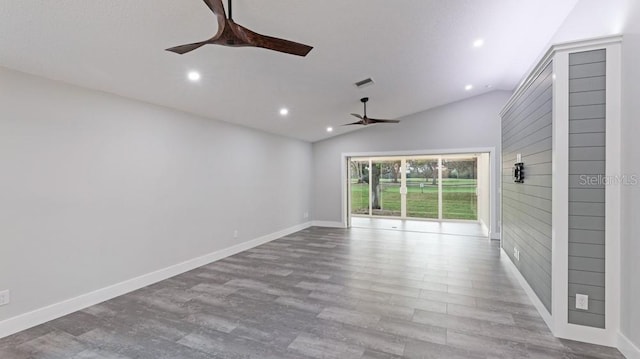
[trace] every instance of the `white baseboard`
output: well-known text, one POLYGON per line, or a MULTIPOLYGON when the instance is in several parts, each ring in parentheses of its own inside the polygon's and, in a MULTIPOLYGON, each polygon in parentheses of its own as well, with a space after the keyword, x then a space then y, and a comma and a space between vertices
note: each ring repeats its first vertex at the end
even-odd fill
POLYGON ((566 339, 610 347, 616 347, 618 339, 615 329, 610 330, 579 325, 564 322, 557 324, 553 333, 556 337, 566 339))
POLYGON ((345 224, 341 222, 327 221, 312 221, 312 226, 320 227, 337 228, 346 228, 345 224))
POLYGON ((91 306, 172 277, 238 253, 255 247, 307 228, 311 226, 311 222, 307 222, 214 252, 146 274, 54 304, 4 320, 0 322, 0 338, 2 338, 91 306))
POLYGON ((491 240, 491 231, 490 231, 488 226, 487 225, 483 220, 479 220, 479 222, 482 228, 483 235, 489 237, 491 240))
POLYGON ((521 285, 529 298, 553 334, 554 331, 552 316, 537 296, 534 291, 504 250, 505 249, 501 248, 501 261, 507 265, 515 275, 521 285))
POLYGON ((489 234, 489 238, 493 240, 501 240, 501 233, 499 232, 490 232, 489 234))
POLYGON ((640 359, 640 348, 637 346, 621 333, 618 333, 618 348, 623 355, 628 359, 640 359))
MULTIPOLYGON (((550 330, 556 337, 611 347, 616 347, 616 339, 610 335, 611 331, 607 331, 602 329, 569 324, 568 323, 559 325, 556 327, 551 314, 537 296, 529 284, 503 249, 501 247, 501 261, 505 263, 513 272, 529 298, 543 319, 550 330)), ((627 357, 629 358, 640 359, 640 357, 627 357)))

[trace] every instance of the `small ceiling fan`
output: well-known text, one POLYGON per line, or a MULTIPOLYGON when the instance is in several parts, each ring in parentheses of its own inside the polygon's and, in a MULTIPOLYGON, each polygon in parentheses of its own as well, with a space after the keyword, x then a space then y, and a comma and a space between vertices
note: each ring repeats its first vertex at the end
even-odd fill
POLYGON ((367 117, 366 105, 370 98, 366 97, 360 100, 364 106, 364 117, 358 114, 352 113, 351 115, 355 117, 360 119, 360 121, 355 122, 343 125, 345 126, 354 125, 368 125, 378 123, 397 123, 401 122, 398 120, 376 119, 367 117))
POLYGON ((217 17, 218 27, 217 33, 210 39, 200 42, 173 47, 166 50, 179 54, 184 54, 199 48, 207 44, 212 44, 235 47, 259 47, 280 52, 306 57, 313 47, 287 40, 272 37, 256 33, 234 22, 232 15, 232 0, 228 0, 228 6, 229 16, 227 19, 222 0, 204 0, 205 3, 217 17))

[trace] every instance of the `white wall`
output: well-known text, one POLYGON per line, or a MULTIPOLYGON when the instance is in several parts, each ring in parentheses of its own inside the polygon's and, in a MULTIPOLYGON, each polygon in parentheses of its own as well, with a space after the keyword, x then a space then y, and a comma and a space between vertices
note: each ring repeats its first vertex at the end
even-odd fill
MULTIPOLYGON (((494 147, 500 153, 501 126, 499 112, 506 103, 511 93, 504 91, 496 91, 486 94, 405 117, 399 125, 376 125, 340 136, 314 143, 313 148, 314 165, 313 169, 314 189, 314 208, 313 217, 315 221, 342 222, 341 178, 341 159, 343 153, 400 151, 441 150, 486 147, 494 147)), ((496 232, 498 216, 497 195, 492 197, 492 230, 496 232)), ((493 173, 496 180, 493 192, 497 193, 500 166, 498 162, 493 173)))
POLYGON ((549 45, 611 35, 616 35, 622 33, 625 29, 628 10, 629 5, 638 0, 580 0, 572 11, 565 20, 551 40, 549 45))
POLYGON ((490 191, 484 190, 490 188, 490 157, 488 153, 482 153, 478 158, 478 172, 477 180, 478 196, 477 200, 478 208, 478 219, 488 231, 491 226, 490 205, 491 198, 490 197, 490 191))
POLYGON ((12 304, 0 308, 0 322, 5 319, 265 235, 304 223, 303 213, 310 210, 312 144, 260 132, 98 92, 88 90, 0 68, 0 290, 11 289, 12 304), (237 239, 232 238, 235 228, 240 232, 237 239))
MULTIPOLYGON (((640 143, 638 139, 640 132, 640 71, 638 64, 640 57, 640 5, 637 1, 628 9, 623 41, 623 61, 622 76, 623 80, 622 117, 622 154, 623 174, 640 179, 640 143)), ((640 348, 640 293, 640 280, 638 276, 640 269, 640 225, 638 218, 640 211, 640 183, 622 187, 622 241, 621 245, 622 257, 622 276, 621 280, 622 292, 622 331, 625 336, 634 343, 636 347, 640 348)), ((637 358, 640 358, 640 352, 637 352, 637 358)))

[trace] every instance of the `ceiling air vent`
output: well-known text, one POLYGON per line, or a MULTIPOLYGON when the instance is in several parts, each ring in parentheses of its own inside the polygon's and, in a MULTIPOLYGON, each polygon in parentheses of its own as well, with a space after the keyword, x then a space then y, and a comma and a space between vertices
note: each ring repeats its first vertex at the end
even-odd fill
POLYGON ((373 79, 372 78, 369 78, 362 80, 355 83, 355 86, 359 88, 362 88, 373 85, 374 83, 373 79))

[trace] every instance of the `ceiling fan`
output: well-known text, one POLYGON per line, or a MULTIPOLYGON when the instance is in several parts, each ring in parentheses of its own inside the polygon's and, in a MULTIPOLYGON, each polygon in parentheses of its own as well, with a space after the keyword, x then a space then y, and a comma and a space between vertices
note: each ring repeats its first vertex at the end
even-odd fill
POLYGON ((305 56, 310 52, 313 47, 287 40, 272 37, 256 33, 234 22, 232 15, 232 0, 228 0, 228 6, 229 16, 227 19, 222 0, 204 0, 205 3, 217 17, 218 27, 217 33, 210 39, 200 42, 173 47, 166 50, 179 54, 184 54, 199 48, 207 44, 212 44, 235 47, 259 47, 280 52, 301 56, 305 56))
POLYGON ((363 103, 364 107, 364 116, 359 115, 359 114, 352 113, 351 115, 355 117, 360 119, 360 121, 355 122, 343 125, 345 126, 354 125, 366 125, 378 123, 398 123, 401 121, 397 120, 375 119, 367 117, 366 105, 370 98, 366 97, 359 100, 363 103))

